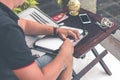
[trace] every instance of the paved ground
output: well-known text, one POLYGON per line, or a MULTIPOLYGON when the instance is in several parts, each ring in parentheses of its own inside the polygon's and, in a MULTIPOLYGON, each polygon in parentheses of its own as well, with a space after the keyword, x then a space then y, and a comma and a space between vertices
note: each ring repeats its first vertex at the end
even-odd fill
POLYGON ((97 14, 99 14, 104 17, 107 17, 120 24, 120 0, 97 0, 97 14))
MULTIPOLYGON (((120 25, 120 0, 97 0, 97 14, 101 15, 101 16, 109 18, 113 21, 120 25)), ((108 52, 109 50, 116 58, 120 60, 120 35, 119 37, 120 33, 120 30, 117 30, 117 32, 103 41, 101 43, 107 50, 108 48, 108 52)))
MULTIPOLYGON (((100 16, 106 17, 110 19, 116 23, 119 24, 120 27, 120 0, 97 0, 97 7, 96 5, 97 9, 97 14, 102 15, 100 16)), ((112 35, 114 37, 118 40, 120 41, 120 38, 119 33, 120 35, 120 30, 117 30, 116 34, 112 35)), ((120 29, 120 28, 119 27, 119 29, 120 29)))

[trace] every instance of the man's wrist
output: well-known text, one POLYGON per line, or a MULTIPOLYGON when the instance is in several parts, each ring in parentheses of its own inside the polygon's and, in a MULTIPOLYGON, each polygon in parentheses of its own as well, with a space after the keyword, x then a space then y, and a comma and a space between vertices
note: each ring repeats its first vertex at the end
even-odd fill
POLYGON ((58 35, 57 30, 58 28, 57 27, 53 27, 53 35, 57 36, 58 35))

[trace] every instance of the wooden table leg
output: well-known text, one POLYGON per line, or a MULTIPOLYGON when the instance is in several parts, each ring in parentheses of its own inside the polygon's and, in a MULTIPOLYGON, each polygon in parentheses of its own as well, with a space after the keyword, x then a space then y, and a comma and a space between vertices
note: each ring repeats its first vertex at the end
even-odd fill
POLYGON ((101 54, 97 55, 95 59, 90 63, 83 69, 75 76, 74 76, 72 80, 80 80, 80 78, 84 75, 92 68, 99 62, 100 62, 103 57, 107 54, 107 50, 104 50, 101 54))
MULTIPOLYGON (((110 71, 105 63, 101 58, 99 62, 103 68, 108 75, 112 75, 111 71, 110 71)), ((93 53, 95 56, 96 58, 99 54, 95 48, 93 48, 91 49, 93 53)))

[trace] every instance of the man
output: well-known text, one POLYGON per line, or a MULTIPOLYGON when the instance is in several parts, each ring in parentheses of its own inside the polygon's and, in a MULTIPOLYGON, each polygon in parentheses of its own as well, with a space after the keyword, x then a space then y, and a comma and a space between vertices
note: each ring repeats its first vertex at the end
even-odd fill
MULTIPOLYGON (((73 54, 74 48, 72 43, 67 37, 68 35, 72 36, 75 40, 75 41, 79 39, 80 34, 75 30, 65 29, 61 28, 57 28, 57 29, 52 26, 45 25, 35 22, 23 19, 20 18, 14 14, 11 10, 15 7, 19 6, 20 5, 25 1, 23 0, 0 0, 0 80, 57 80, 69 80, 71 79, 72 71, 73 54), (58 34, 63 40, 64 41, 57 56, 51 61, 45 62, 47 61, 42 62, 49 63, 41 67, 41 62, 38 62, 42 59, 38 58, 37 59, 35 63, 35 59, 32 55, 31 52, 26 44, 25 40, 25 36, 24 33, 28 35, 43 35, 53 34, 58 34)), ((52 58, 51 56, 47 55, 48 58, 52 58)))

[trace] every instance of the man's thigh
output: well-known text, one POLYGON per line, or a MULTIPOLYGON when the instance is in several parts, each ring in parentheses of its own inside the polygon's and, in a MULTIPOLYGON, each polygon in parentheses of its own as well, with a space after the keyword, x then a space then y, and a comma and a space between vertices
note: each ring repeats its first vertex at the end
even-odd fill
POLYGON ((50 54, 46 54, 36 59, 35 61, 41 69, 43 67, 46 65, 51 62, 54 58, 55 56, 50 54))

